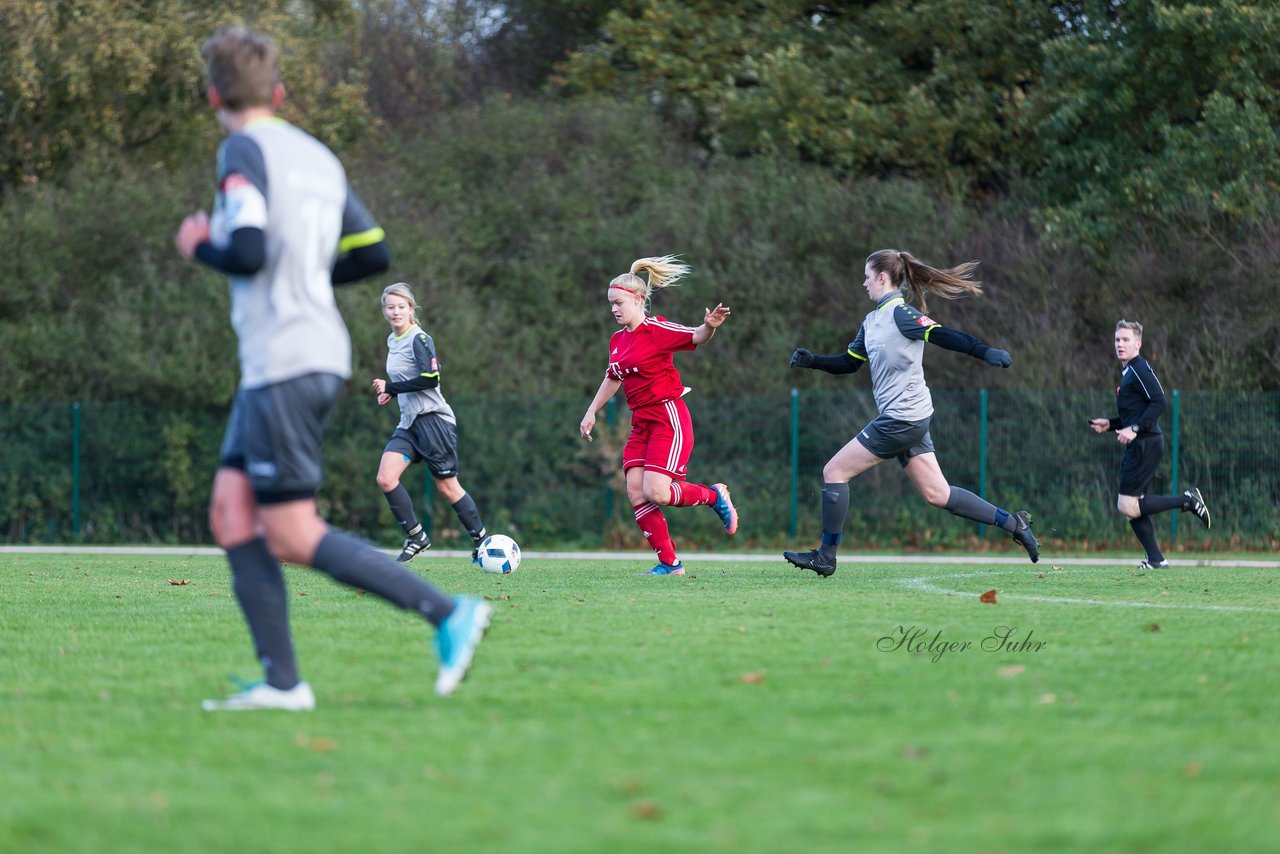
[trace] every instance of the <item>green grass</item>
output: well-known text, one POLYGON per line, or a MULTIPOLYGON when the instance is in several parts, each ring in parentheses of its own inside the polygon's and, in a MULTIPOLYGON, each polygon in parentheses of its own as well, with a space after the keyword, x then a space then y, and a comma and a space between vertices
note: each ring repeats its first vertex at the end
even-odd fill
POLYGON ((419 560, 412 566, 446 589, 490 596, 497 616, 469 681, 448 701, 435 698, 427 631, 416 619, 307 570, 289 570, 295 633, 302 669, 318 695, 315 713, 204 714, 198 700, 231 690, 223 675, 259 676, 221 558, 2 554, 0 563, 0 848, 5 851, 714 851, 1185 851, 1269 849, 1280 836, 1280 751, 1275 747, 1280 659, 1280 569, 1180 568, 1142 575, 1128 569, 911 565, 846 566, 825 582, 776 563, 687 562, 693 574, 683 579, 636 576, 653 561, 529 560, 511 577, 486 576, 458 559, 419 560), (901 627, 973 646, 944 653, 885 649, 901 627), (983 651, 980 644, 999 626, 1015 627, 1040 649, 983 651), (987 589, 998 590, 995 606, 977 599, 987 589))

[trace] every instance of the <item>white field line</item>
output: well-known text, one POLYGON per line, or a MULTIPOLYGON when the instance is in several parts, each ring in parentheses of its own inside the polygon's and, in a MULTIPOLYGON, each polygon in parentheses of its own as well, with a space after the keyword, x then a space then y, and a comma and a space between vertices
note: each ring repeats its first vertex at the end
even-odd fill
MULTIPOLYGON (((972 565, 1005 565, 1021 567, 1023 571, 1040 571, 1049 566, 1087 566, 1134 569, 1138 561, 1131 557, 1043 558, 1039 564, 1030 564, 1025 557, 986 555, 880 554, 842 554, 838 561, 843 565, 889 564, 972 565)), ((0 554, 124 555, 221 556, 225 552, 221 548, 205 546, 57 546, 14 545, 0 547, 0 554)), ((652 551, 522 551, 524 559, 617 560, 653 562, 652 551)), ((689 552, 681 552, 683 562, 776 563, 786 565, 779 553, 689 552)), ((1209 559, 1170 559, 1172 568, 1212 567, 1280 568, 1280 559, 1266 560, 1209 559)), ((451 549, 432 550, 419 553, 415 560, 470 557, 470 551, 451 549)), ((398 555, 398 548, 382 550, 398 555)))
MULTIPOLYGON (((1088 598, 1048 596, 999 592, 997 598, 1002 599, 1057 604, 1172 610, 1190 610, 1223 612, 1280 613, 1280 609, 1248 606, 1204 604, 1160 603, 1120 600, 1104 600, 1088 598)), ((941 586, 932 581, 946 579, 973 579, 1012 574, 1026 575, 1015 571, 992 571, 990 572, 955 573, 933 576, 920 576, 901 580, 899 585, 907 589, 950 596, 975 597, 981 594, 982 590, 964 591, 941 586)), ((1109 571, 1102 569, 1062 570, 1053 574, 1094 574, 1109 571)), ((1179 568, 1201 568, 1201 564, 1188 564, 1180 567, 1176 565, 1167 570, 1157 570, 1152 573, 1166 573, 1179 568)), ((1263 566, 1276 567, 1280 565, 1274 562, 1265 562, 1263 566)), ((1236 568, 1229 565, 1203 568, 1236 568)))

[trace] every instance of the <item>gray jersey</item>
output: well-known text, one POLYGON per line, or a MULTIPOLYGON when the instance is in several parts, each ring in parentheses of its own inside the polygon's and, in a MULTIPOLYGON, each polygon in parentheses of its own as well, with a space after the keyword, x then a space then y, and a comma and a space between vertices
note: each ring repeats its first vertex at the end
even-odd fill
POLYGON ((254 276, 231 276, 231 321, 238 337, 242 388, 255 388, 311 373, 333 374, 345 379, 351 376, 350 338, 334 299, 331 274, 336 257, 348 238, 380 231, 349 189, 342 164, 322 143, 281 119, 255 120, 227 138, 219 148, 217 171, 218 190, 210 225, 210 243, 225 249, 234 230, 247 227, 261 229, 265 236, 265 264, 254 276))
MULTIPOLYGON (((439 379, 439 366, 433 340, 417 326, 413 324, 401 337, 391 333, 387 338, 388 353, 386 365, 388 379, 392 382, 405 382, 424 377, 439 379)), ((433 388, 399 393, 397 399, 401 412, 399 427, 407 429, 420 414, 431 413, 438 415, 451 423, 456 424, 455 414, 443 396, 440 385, 433 388)))
POLYGON ((900 292, 893 292, 882 298, 864 320, 848 350, 849 354, 870 364, 873 393, 880 414, 902 421, 915 422, 929 418, 933 413, 931 396, 925 380, 922 365, 924 346, 931 330, 938 327, 937 323, 906 303, 900 292))

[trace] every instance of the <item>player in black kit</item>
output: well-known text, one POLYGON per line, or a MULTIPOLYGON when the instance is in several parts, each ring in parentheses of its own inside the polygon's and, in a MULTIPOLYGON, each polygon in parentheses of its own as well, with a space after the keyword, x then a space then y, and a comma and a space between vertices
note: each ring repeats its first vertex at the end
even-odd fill
POLYGON ((1117 509, 1128 518, 1135 534, 1143 546, 1147 556, 1138 569, 1169 567, 1156 541, 1151 515, 1174 509, 1190 511, 1209 529, 1211 522, 1210 514, 1198 488, 1192 487, 1179 496, 1146 496, 1166 446, 1158 419, 1166 407, 1166 399, 1160 384, 1147 360, 1140 356, 1143 326, 1139 323, 1122 319, 1116 325, 1114 344, 1116 355, 1124 366, 1117 392, 1118 418, 1091 418, 1090 425, 1095 433, 1115 431, 1119 442, 1124 446, 1117 509))

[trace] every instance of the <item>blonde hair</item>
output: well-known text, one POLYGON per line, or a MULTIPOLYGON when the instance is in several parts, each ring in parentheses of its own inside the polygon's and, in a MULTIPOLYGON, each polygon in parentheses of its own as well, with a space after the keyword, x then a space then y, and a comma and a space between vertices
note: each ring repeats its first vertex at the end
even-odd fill
POLYGON ((380 300, 380 304, 385 307, 385 301, 388 296, 397 296, 401 297, 407 301, 411 310, 411 316, 413 323, 417 323, 416 313, 417 305, 416 300, 408 284, 403 282, 398 282, 388 286, 383 289, 380 300))
POLYGON ((941 269, 934 268, 921 262, 908 252, 892 249, 883 249, 872 253, 867 259, 867 263, 875 273, 886 273, 899 289, 906 288, 910 293, 912 300, 923 311, 927 311, 926 294, 932 294, 948 300, 970 295, 976 296, 981 295, 981 282, 973 278, 972 274, 978 265, 978 261, 969 261, 951 268, 941 269))
POLYGON ((270 37, 237 26, 222 27, 201 46, 201 55, 206 64, 208 82, 217 92, 227 110, 236 112, 255 107, 271 106, 276 88, 280 84, 279 49, 270 37))
POLYGON ((637 259, 631 264, 629 272, 615 277, 609 284, 609 288, 618 288, 638 295, 647 308, 654 290, 676 285, 679 280, 691 272, 691 268, 679 260, 677 255, 665 255, 637 259), (647 281, 638 274, 642 272, 646 273, 647 281))
POLYGON ((1127 329, 1133 331, 1137 339, 1143 338, 1143 325, 1139 322, 1122 319, 1117 322, 1115 329, 1117 332, 1121 329, 1127 329))

